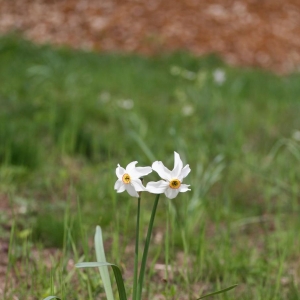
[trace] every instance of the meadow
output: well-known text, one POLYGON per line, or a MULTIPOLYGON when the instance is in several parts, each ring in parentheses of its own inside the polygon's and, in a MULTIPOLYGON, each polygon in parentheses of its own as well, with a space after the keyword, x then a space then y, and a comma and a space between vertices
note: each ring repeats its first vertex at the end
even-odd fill
MULTIPOLYGON (((0 240, 7 245, 7 272, 0 279, 4 284, 3 299, 38 299, 55 294, 65 299, 106 299, 97 270, 76 270, 73 265, 79 261, 94 261, 93 237, 96 225, 102 226, 107 260, 121 266, 129 296, 132 281, 136 204, 136 199, 125 193, 118 194, 112 189, 116 180, 115 169, 118 163, 123 166, 136 159, 140 166, 148 166, 155 160, 161 160, 171 169, 173 165, 173 154, 176 150, 192 170, 185 183, 191 184, 191 191, 170 200, 161 195, 154 226, 145 281, 144 299, 196 299, 203 294, 235 284, 237 288, 210 299, 269 300, 300 300, 300 242, 299 238, 300 170, 300 74, 281 76, 263 70, 229 66, 213 55, 199 58, 181 52, 150 57, 118 53, 94 53, 86 51, 35 45, 17 36, 0 37, 0 212, 0 240)), ((146 193, 142 196, 141 243, 145 237, 154 197, 146 193)), ((157 180, 156 173, 151 173, 146 180, 157 180)))

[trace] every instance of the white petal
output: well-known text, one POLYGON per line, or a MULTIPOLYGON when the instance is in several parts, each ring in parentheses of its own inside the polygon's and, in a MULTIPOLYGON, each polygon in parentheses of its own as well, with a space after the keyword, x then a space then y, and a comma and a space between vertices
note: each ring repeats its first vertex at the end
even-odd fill
POLYGON ((191 185, 181 184, 180 189, 179 187, 179 192, 184 192, 192 190, 188 188, 190 187, 189 186, 191 185))
POLYGON ((116 177, 117 175, 118 179, 122 179, 123 174, 124 176, 125 170, 126 169, 122 168, 118 163, 118 167, 116 169, 116 177))
POLYGON ((165 167, 161 161, 155 161, 152 165, 152 169, 158 173, 161 178, 167 180, 172 180, 171 171, 165 167))
POLYGON ((152 172, 152 168, 150 167, 137 167, 133 169, 130 172, 130 176, 133 178, 139 178, 147 175, 152 172))
POLYGON ((189 174, 191 170, 189 166, 190 165, 186 165, 182 170, 179 175, 178 178, 181 182, 183 179, 184 178, 189 174))
POLYGON ((137 161, 134 161, 130 163, 126 166, 126 172, 129 173, 134 169, 135 169, 135 165, 137 164, 137 161))
POLYGON ((116 193, 120 193, 124 191, 125 191, 125 184, 121 181, 123 180, 117 180, 114 186, 114 189, 118 192, 116 193))
POLYGON ((161 180, 160 181, 154 182, 149 182, 146 187, 146 190, 151 193, 158 194, 164 193, 168 186, 169 186, 168 182, 161 180))
POLYGON ((117 193, 120 193, 125 191, 125 184, 122 184, 117 191, 117 193))
POLYGON ((146 190, 142 183, 140 179, 133 179, 132 178, 131 183, 136 191, 144 191, 146 190))
POLYGON ((174 151, 174 168, 172 172, 172 177, 174 178, 178 178, 183 167, 183 164, 178 153, 174 151))
POLYGON ((171 199, 175 198, 178 194, 179 193, 179 189, 177 189, 167 188, 167 190, 165 192, 166 197, 170 199, 171 199))
POLYGON ((120 181, 119 179, 115 182, 114 189, 117 190, 118 190, 123 183, 121 179, 120 181))
POLYGON ((134 187, 130 184, 124 184, 125 188, 130 195, 134 197, 139 197, 139 196, 134 187))

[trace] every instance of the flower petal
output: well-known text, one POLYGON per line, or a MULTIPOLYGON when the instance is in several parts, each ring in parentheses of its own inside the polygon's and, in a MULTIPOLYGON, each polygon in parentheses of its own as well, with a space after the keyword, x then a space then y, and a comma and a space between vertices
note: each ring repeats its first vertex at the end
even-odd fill
POLYGON ((179 193, 179 189, 177 189, 167 188, 165 192, 165 194, 167 198, 171 199, 175 198, 178 194, 179 193))
POLYGON ((181 182, 183 179, 184 178, 189 174, 191 170, 189 166, 190 165, 186 165, 181 171, 178 177, 178 178, 181 182))
POLYGON ((137 167, 131 170, 130 171, 130 176, 133 178, 139 178, 147 175, 152 172, 152 168, 150 167, 137 167))
POLYGON ((157 172, 159 176, 163 179, 167 180, 171 180, 172 179, 171 172, 169 169, 167 169, 161 161, 155 161, 152 165, 152 169, 157 172))
POLYGON ((119 189, 118 188, 117 193, 120 193, 125 191, 125 184, 121 185, 119 189))
POLYGON ((115 182, 114 189, 117 190, 118 190, 123 183, 121 179, 120 181, 119 179, 115 182))
POLYGON ((174 169, 172 171, 172 177, 174 178, 178 178, 183 167, 183 164, 178 153, 174 151, 174 169))
POLYGON ((154 182, 153 181, 148 183, 146 187, 146 190, 151 193, 155 194, 159 194, 164 193, 168 186, 169 185, 168 182, 161 180, 160 181, 154 182))
POLYGON ((132 178, 131 183, 136 191, 145 191, 146 189, 143 185, 140 179, 133 179, 132 178))
POLYGON ((192 190, 190 189, 189 188, 190 185, 185 184, 181 184, 180 189, 179 187, 179 192, 184 192, 192 190))
POLYGON ((134 185, 128 184, 124 184, 125 188, 130 195, 134 197, 139 197, 139 196, 134 187, 132 186, 134 185))
POLYGON ((129 173, 134 169, 136 164, 137 164, 137 161, 134 161, 130 163, 126 166, 126 172, 129 173))
POLYGON ((116 169, 116 177, 117 175, 118 179, 122 179, 123 174, 124 176, 125 170, 126 169, 122 168, 118 163, 118 167, 116 169))
POLYGON ((118 192, 116 193, 120 193, 124 191, 125 191, 125 184, 121 181, 123 180, 117 180, 114 186, 114 189, 118 192))

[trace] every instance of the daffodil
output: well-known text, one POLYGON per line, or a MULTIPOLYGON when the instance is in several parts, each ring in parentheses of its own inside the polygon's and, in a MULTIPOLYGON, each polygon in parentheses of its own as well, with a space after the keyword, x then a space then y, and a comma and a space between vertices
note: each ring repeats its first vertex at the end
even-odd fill
POLYGON ((135 197, 139 197, 138 193, 136 192, 144 191, 146 190, 142 183, 141 179, 140 178, 147 175, 152 172, 152 171, 151 167, 135 167, 136 163, 137 164, 137 161, 136 161, 129 163, 126 168, 127 169, 122 168, 118 163, 118 167, 116 169, 116 174, 118 178, 119 179, 115 182, 114 189, 118 192, 116 193, 120 193, 126 190, 131 196, 135 197))
POLYGON ((147 191, 151 193, 158 194, 165 193, 167 198, 172 199, 176 197, 179 192, 183 192, 190 191, 189 186, 191 185, 183 184, 182 182, 185 177, 189 174, 191 170, 188 164, 184 167, 179 155, 177 152, 174 152, 174 167, 172 171, 165 167, 161 161, 155 161, 152 165, 152 169, 158 173, 162 180, 155 182, 149 182, 146 187, 147 191))

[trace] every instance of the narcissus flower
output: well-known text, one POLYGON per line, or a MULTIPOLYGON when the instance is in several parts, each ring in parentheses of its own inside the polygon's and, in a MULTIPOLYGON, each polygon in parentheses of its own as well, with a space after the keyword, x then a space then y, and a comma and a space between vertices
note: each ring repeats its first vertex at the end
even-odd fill
POLYGON ((152 172, 152 171, 151 167, 135 167, 136 163, 137 164, 137 161, 136 161, 129 163, 126 168, 127 169, 122 168, 118 163, 118 167, 116 169, 116 174, 118 178, 119 179, 115 182, 114 189, 118 192, 116 193, 120 193, 126 190, 131 196, 135 197, 139 197, 138 193, 136 192, 144 191, 146 190, 142 183, 141 179, 140 178, 147 175, 152 172))
POLYGON ((165 193, 167 198, 172 199, 176 197, 179 192, 183 192, 190 191, 189 186, 191 185, 184 184, 182 183, 183 179, 189 174, 191 170, 188 164, 183 169, 183 164, 178 153, 174 152, 174 168, 171 172, 168 168, 167 169, 161 161, 155 161, 152 165, 152 169, 158 173, 162 180, 155 182, 149 182, 146 187, 147 191, 151 193, 158 194, 165 193))

